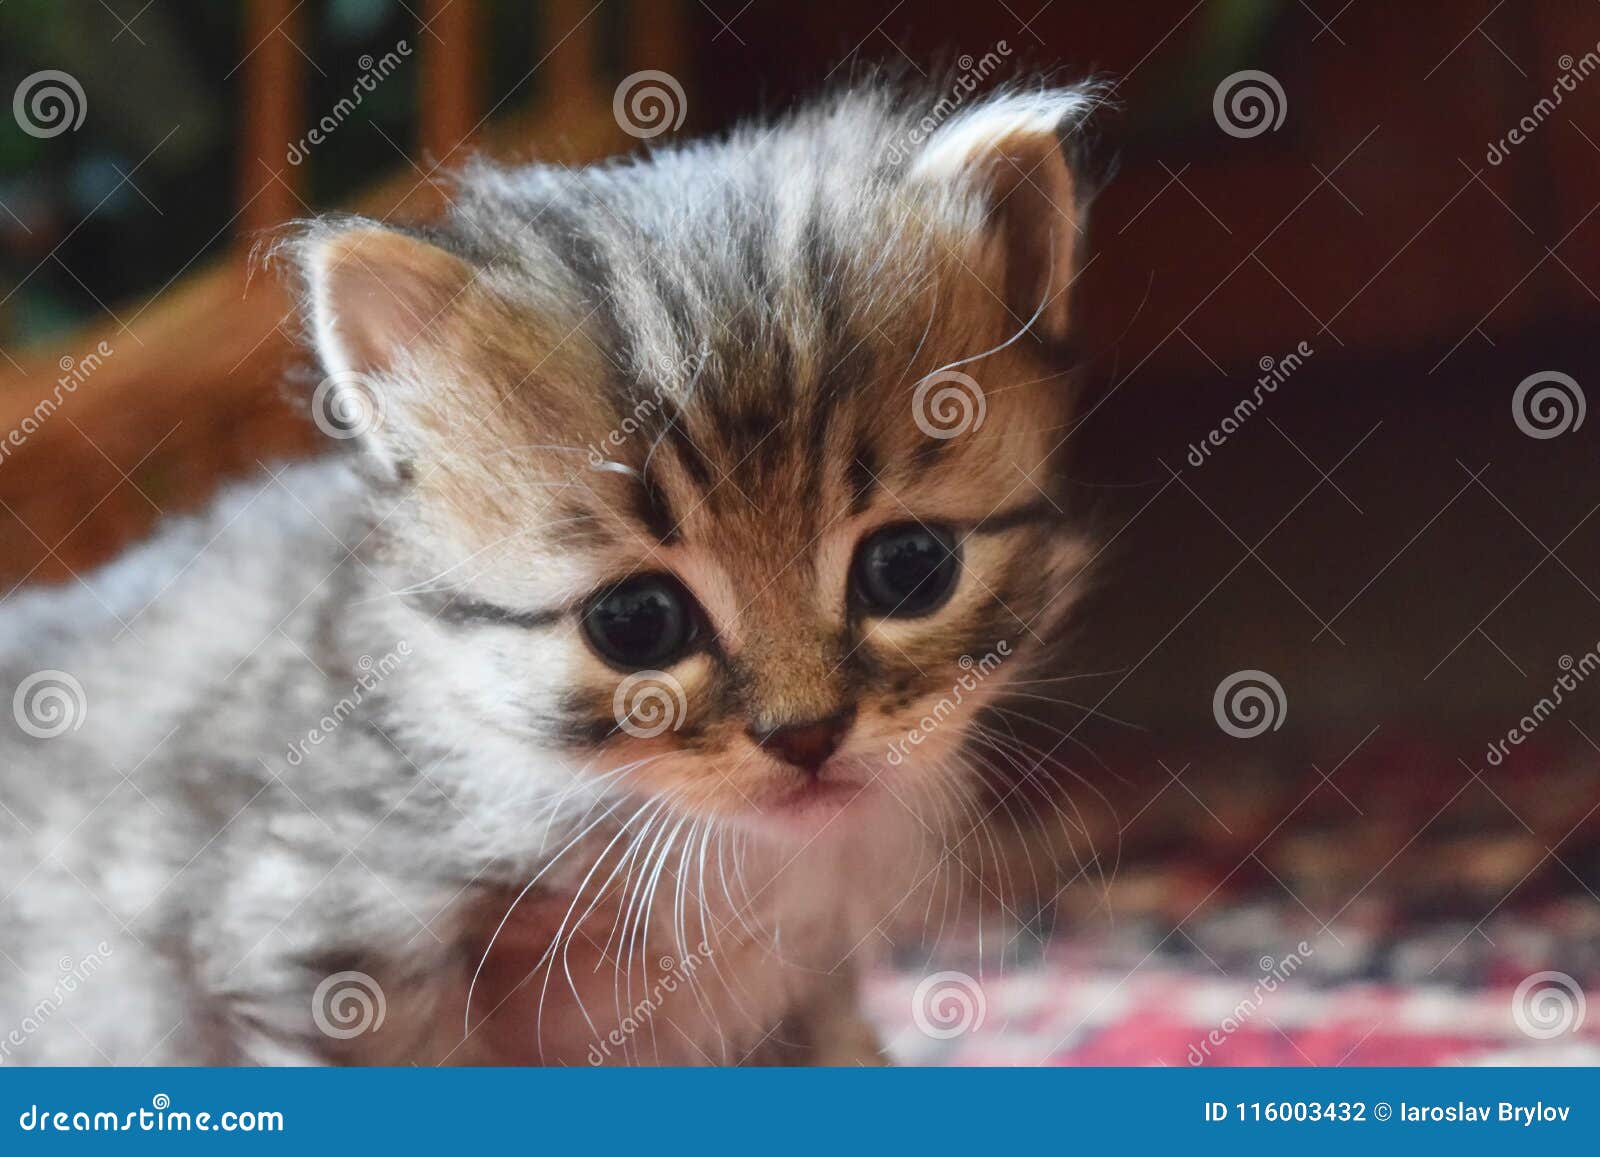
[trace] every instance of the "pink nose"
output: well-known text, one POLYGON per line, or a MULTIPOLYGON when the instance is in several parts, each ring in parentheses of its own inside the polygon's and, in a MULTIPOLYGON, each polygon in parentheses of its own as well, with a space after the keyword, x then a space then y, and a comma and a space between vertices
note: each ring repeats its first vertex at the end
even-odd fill
POLYGON ((855 712, 853 707, 823 719, 765 729, 751 728, 750 735, 765 749, 787 762, 814 775, 837 749, 853 721, 855 712))

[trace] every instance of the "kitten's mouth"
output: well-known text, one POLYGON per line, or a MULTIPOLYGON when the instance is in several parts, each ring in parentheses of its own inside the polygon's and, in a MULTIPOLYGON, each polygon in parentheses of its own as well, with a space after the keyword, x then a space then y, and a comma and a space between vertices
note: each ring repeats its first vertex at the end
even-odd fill
POLYGON ((839 811, 858 796, 865 787, 865 783, 836 780, 810 779, 780 797, 775 808, 779 812, 800 814, 822 811, 839 811))
POLYGON ((812 829, 832 821, 843 813, 870 788, 870 778, 861 774, 857 768, 838 769, 825 768, 823 773, 777 791, 759 806, 758 814, 762 820, 786 828, 812 829))

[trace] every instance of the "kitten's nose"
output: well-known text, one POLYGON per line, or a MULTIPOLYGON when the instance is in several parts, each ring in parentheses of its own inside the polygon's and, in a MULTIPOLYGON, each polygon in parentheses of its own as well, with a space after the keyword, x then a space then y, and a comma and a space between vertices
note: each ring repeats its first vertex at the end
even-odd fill
POLYGON ((812 774, 816 773, 827 759, 836 751, 856 714, 853 706, 826 718, 765 729, 751 727, 750 733, 757 743, 783 760, 812 774))

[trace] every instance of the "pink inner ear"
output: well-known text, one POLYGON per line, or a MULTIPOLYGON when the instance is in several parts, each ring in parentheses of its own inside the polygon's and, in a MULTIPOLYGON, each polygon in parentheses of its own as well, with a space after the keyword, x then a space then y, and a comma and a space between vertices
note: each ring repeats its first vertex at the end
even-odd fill
POLYGON ((311 276, 318 342, 329 370, 347 370, 362 373, 383 372, 391 366, 396 355, 427 339, 474 276, 470 267, 458 258, 426 242, 378 228, 360 228, 324 241, 313 254, 311 276))
POLYGON ((1010 311, 1022 321, 1038 316, 1033 327, 1047 339, 1060 340, 1067 336, 1069 285, 1075 266, 1075 252, 1078 233, 1073 182, 1054 134, 1007 142, 992 163, 994 210, 1002 233, 1005 265, 1005 300, 1010 311))
POLYGON ((1078 234, 1076 187, 1062 150, 1061 127, 1081 111, 1083 96, 1067 92, 1043 96, 1006 98, 951 121, 933 136, 917 163, 917 174, 925 179, 955 183, 982 198, 1001 263, 1000 277, 1006 306, 1019 324, 1034 318, 1033 329, 1047 340, 1058 341, 1066 336, 1068 317, 1067 289, 1075 271, 1078 234))

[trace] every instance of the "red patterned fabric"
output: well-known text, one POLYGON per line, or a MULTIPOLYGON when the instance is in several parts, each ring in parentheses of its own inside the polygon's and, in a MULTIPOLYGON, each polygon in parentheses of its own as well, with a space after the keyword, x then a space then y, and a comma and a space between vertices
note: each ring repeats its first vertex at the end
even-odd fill
POLYGON ((883 1028, 890 1055, 899 1065, 1002 1065, 1253 1065, 1286 1066, 1492 1064, 1600 1064, 1600 1023, 1587 1014, 1582 1025, 1548 1039, 1530 1037, 1513 1014, 1514 987, 1463 991, 1437 985, 1398 986, 1357 983, 1327 989, 1291 982, 1265 997, 1248 1016, 1230 1019, 1235 1009, 1250 997, 1256 979, 1233 980, 1193 971, 1148 968, 1131 976, 1081 970, 1064 961, 1045 961, 976 980, 973 989, 982 993, 982 1022, 953 1019, 923 1027, 915 1013, 921 974, 887 973, 870 985, 870 1013, 883 1028))
POLYGON ((1052 899, 1043 921, 1056 929, 1047 940, 1012 927, 999 968, 960 951, 901 965, 873 980, 869 1004, 896 1061, 909 1065, 1307 1065, 1600 1064, 1600 759, 1589 745, 1525 750, 1499 768, 1412 742, 1388 740, 1375 731, 1296 772, 1248 757, 1247 745, 1210 749, 1194 760, 1132 759, 1118 763, 1115 774, 1093 774, 1111 824, 1084 810, 1095 846, 1107 871, 1087 875, 1052 899))

